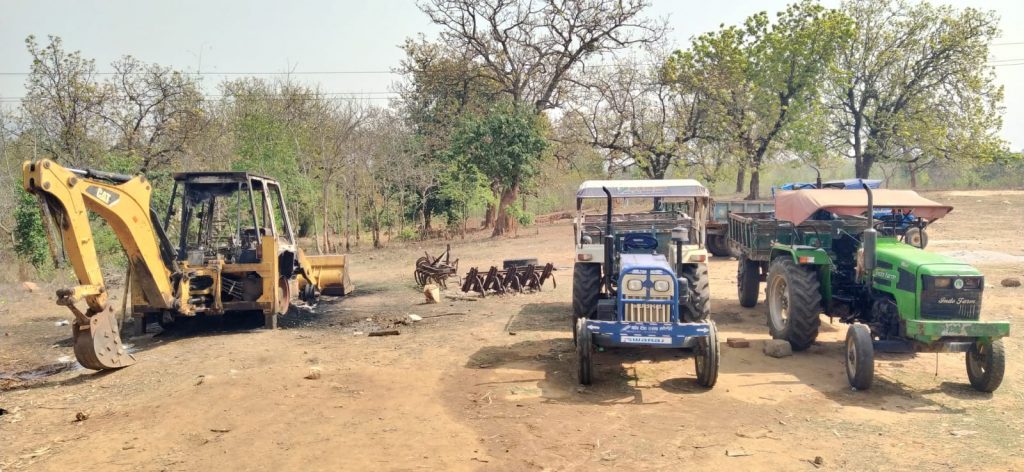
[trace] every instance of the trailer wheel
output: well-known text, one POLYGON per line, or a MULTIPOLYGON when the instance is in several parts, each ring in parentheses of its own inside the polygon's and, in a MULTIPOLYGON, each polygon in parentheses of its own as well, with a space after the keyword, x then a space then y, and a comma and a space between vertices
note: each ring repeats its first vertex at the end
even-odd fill
POLYGON ((849 384, 857 390, 867 390, 872 386, 874 368, 873 357, 873 340, 869 329, 865 324, 856 323, 849 326, 846 337, 846 368, 849 384))
POLYGON ((576 341, 578 376, 579 383, 583 385, 589 385, 592 383, 593 355, 593 346, 592 335, 586 328, 586 324, 587 318, 577 318, 574 332, 576 341))
POLYGON ((760 264, 756 261, 752 261, 745 256, 741 256, 738 262, 737 269, 737 282, 738 298, 741 306, 749 308, 755 306, 758 300, 760 287, 760 264))
POLYGON ((906 230, 904 237, 904 242, 915 247, 923 248, 928 246, 928 236, 925 230, 914 227, 906 230))
POLYGON ((967 372, 972 387, 979 391, 991 393, 999 387, 1003 379, 1005 368, 1005 353, 1002 340, 996 340, 989 344, 975 343, 967 354, 966 359, 967 372))
POLYGON ((793 350, 798 351, 805 350, 811 346, 817 337, 820 325, 821 300, 819 279, 815 270, 809 270, 797 265, 788 255, 772 260, 768 276, 767 301, 768 307, 767 324, 774 339, 784 339, 790 342, 793 350))
POLYGON ((709 330, 708 336, 699 338, 696 349, 695 362, 695 368, 697 376, 697 383, 703 387, 707 388, 711 388, 716 384, 718 376, 720 361, 720 347, 718 342, 716 325, 712 322, 708 322, 709 330))
POLYGON ((706 241, 706 247, 711 254, 717 257, 730 257, 732 255, 728 247, 725 235, 714 235, 708 234, 706 241))
POLYGON ((573 280, 573 315, 571 327, 575 344, 576 340, 576 328, 577 320, 584 317, 593 318, 596 311, 601 289, 601 265, 592 263, 576 263, 574 267, 573 280))
POLYGON ((687 302, 682 306, 681 314, 686 322, 698 322, 708 320, 710 313, 710 301, 711 303, 708 269, 707 265, 702 264, 684 266, 680 275, 688 279, 689 283, 689 292, 687 302))

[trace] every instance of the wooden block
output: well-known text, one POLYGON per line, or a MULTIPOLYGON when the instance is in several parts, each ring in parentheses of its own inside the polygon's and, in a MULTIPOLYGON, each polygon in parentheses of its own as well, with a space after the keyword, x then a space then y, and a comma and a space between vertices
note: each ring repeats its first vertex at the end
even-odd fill
POLYGON ((734 348, 747 348, 750 346, 750 342, 743 338, 727 338, 727 346, 734 348))

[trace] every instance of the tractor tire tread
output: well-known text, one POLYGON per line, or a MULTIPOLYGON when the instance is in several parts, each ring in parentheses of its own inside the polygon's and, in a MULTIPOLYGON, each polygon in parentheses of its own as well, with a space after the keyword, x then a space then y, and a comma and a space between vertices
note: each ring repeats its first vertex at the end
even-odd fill
POLYGON ((789 324, 781 331, 776 330, 771 322, 770 307, 768 317, 768 327, 774 339, 784 339, 790 342, 793 351, 802 351, 808 349, 815 341, 819 333, 822 298, 820 292, 820 282, 815 271, 808 270, 798 265, 788 256, 782 256, 772 261, 769 272, 769 281, 772 273, 779 273, 786 280, 789 299, 789 324))

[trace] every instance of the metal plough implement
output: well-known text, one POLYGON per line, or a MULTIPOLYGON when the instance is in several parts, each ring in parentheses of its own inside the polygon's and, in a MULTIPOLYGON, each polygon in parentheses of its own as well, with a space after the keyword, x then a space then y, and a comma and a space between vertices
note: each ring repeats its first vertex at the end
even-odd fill
POLYGON ((506 270, 500 270, 494 265, 485 273, 474 267, 470 269, 464 279, 461 290, 465 292, 475 292, 485 296, 489 293, 501 294, 512 293, 524 293, 540 291, 545 282, 550 279, 553 287, 558 287, 554 277, 555 268, 552 263, 547 263, 539 269, 534 263, 523 266, 510 265, 506 270))

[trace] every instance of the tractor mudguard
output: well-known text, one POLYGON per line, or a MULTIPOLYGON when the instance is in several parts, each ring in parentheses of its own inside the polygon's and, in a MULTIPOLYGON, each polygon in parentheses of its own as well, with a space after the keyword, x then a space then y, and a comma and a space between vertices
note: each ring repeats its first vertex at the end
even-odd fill
POLYGON ((811 266, 816 266, 819 273, 820 287, 819 291, 822 297, 823 306, 828 307, 831 305, 832 296, 831 277, 831 270, 832 262, 830 257, 824 249, 807 246, 797 246, 778 244, 773 244, 770 253, 770 261, 778 257, 789 257, 796 265, 811 266))

